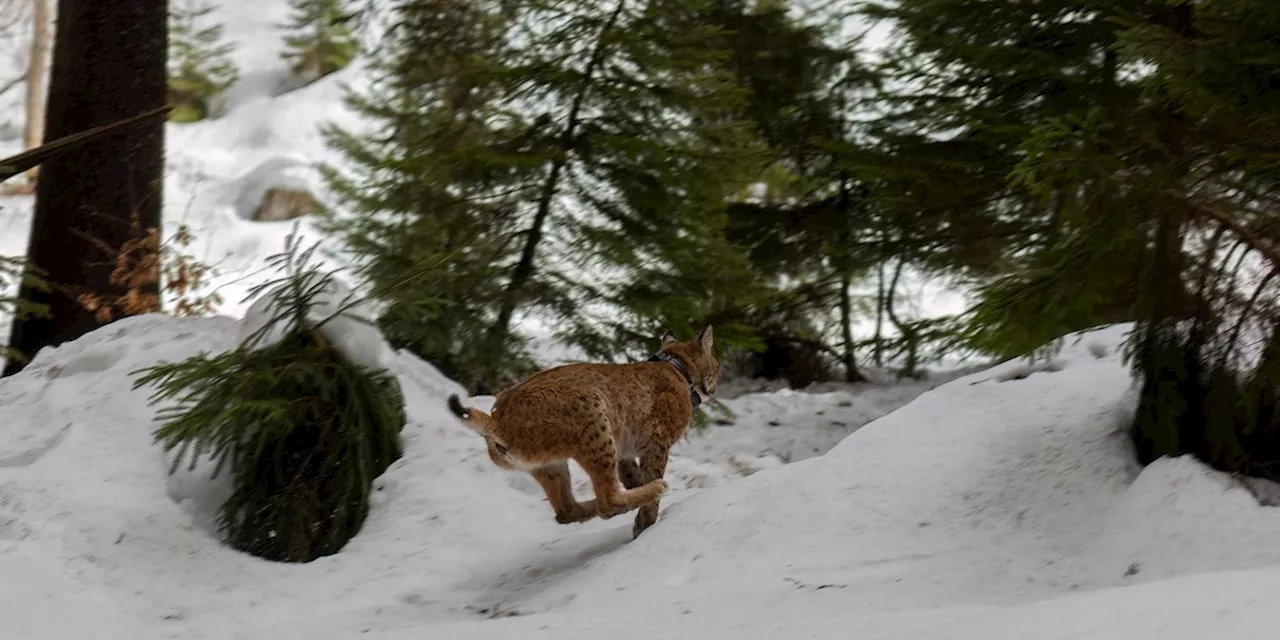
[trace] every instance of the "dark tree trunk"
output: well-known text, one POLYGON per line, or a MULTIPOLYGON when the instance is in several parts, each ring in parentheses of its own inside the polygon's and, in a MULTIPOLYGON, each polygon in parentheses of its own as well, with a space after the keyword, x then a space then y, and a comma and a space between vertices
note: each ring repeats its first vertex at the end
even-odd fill
POLYGON ((885 292, 885 280, 884 263, 883 259, 877 264, 877 281, 876 316, 874 336, 874 342, 873 361, 877 367, 883 367, 883 330, 886 293, 885 292))
MULTIPOLYGON (((25 286, 20 294, 29 301, 48 304, 52 317, 22 320, 14 323, 9 345, 30 357, 42 348, 73 340, 105 323, 76 300, 82 291, 113 297, 125 293, 125 288, 109 284, 118 248, 150 228, 159 228, 162 202, 164 121, 154 118, 124 131, 84 145, 77 152, 55 158, 41 166, 27 259, 46 272, 45 278, 56 289, 48 294, 25 286)), ((47 108, 45 139, 50 140, 141 114, 165 104, 168 3, 163 0, 59 1, 47 108)), ((5 375, 17 372, 22 366, 13 361, 6 363, 5 375)), ((157 281, 139 293, 159 294, 157 281)))
POLYGON ((856 361, 855 345, 852 333, 852 305, 849 292, 851 284, 851 278, 846 274, 841 278, 840 307, 843 347, 842 358, 845 369, 845 382, 863 382, 867 379, 859 371, 856 361))
POLYGON ((918 360, 919 334, 915 324, 910 322, 903 322, 895 310, 897 288, 906 260, 899 260, 886 293, 885 310, 888 318, 901 335, 906 350, 906 362, 899 377, 917 377, 916 369, 918 360))

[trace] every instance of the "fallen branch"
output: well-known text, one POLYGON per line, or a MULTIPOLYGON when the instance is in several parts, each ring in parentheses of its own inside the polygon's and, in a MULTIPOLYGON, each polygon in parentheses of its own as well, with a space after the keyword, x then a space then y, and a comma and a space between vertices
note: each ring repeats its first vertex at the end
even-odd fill
POLYGON ((166 116, 173 107, 167 105, 129 118, 66 136, 14 156, 0 160, 0 182, 21 174, 49 160, 73 150, 85 144, 99 140, 122 129, 158 116, 166 116))

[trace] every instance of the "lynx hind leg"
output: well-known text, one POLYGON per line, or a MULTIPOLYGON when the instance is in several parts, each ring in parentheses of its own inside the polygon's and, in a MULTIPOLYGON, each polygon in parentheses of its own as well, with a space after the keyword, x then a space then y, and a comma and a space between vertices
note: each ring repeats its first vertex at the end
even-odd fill
MULTIPOLYGON (((669 457, 669 448, 660 448, 654 447, 642 452, 638 473, 638 477, 644 482, 663 482, 663 478, 669 457)), ((657 522, 659 507, 658 499, 653 502, 646 504, 637 512, 633 528, 633 538, 637 537, 645 530, 657 522)))
POLYGON ((556 521, 561 524, 584 522, 596 517, 596 508, 594 499, 579 504, 573 494, 570 472, 567 462, 560 462, 535 469, 530 472, 545 492, 555 512, 556 521))
POLYGON ((666 488, 666 483, 660 480, 652 481, 633 489, 620 490, 619 463, 612 436, 605 429, 600 437, 587 448, 576 460, 590 478, 594 489, 597 514, 604 519, 633 510, 645 504, 657 501, 666 488))
POLYGON ((636 461, 627 457, 624 457, 619 460, 618 466, 619 476, 624 488, 629 489, 634 489, 643 485, 645 481, 639 466, 636 461))

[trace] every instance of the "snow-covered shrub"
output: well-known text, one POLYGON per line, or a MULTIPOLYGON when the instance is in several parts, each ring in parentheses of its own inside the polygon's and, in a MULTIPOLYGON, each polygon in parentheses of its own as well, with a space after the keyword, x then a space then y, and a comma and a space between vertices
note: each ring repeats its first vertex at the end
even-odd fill
POLYGON ((246 316, 244 338, 236 349, 216 356, 202 354, 177 363, 157 365, 143 370, 134 387, 155 386, 150 402, 173 401, 156 416, 162 424, 154 435, 173 456, 174 471, 184 460, 213 459, 215 475, 226 469, 233 475, 233 492, 219 511, 218 526, 233 547, 270 560, 304 562, 337 552, 360 530, 368 513, 371 482, 402 454, 400 432, 406 420, 398 381, 380 366, 383 344, 378 333, 355 315, 359 305, 331 273, 323 273, 309 265, 312 249, 298 253, 296 235, 271 263, 284 269, 285 276, 254 289, 250 297, 259 297, 246 316))
POLYGON ((233 48, 231 44, 222 42, 222 26, 203 24, 214 7, 195 0, 188 0, 173 7, 170 14, 170 37, 168 67, 168 91, 167 102, 174 107, 169 119, 176 122, 198 121, 208 116, 210 100, 230 87, 239 77, 239 71, 229 57, 233 48))

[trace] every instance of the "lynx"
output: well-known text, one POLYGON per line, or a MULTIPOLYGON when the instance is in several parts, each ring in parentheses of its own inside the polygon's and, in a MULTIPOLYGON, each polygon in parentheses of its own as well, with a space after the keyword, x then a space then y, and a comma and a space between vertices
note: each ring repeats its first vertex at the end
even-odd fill
POLYGON ((713 353, 713 331, 709 325, 692 341, 678 341, 670 331, 663 336, 659 352, 646 362, 627 364, 571 364, 545 370, 498 394, 491 414, 464 406, 455 394, 447 400, 451 411, 485 439, 490 460, 501 469, 529 472, 544 490, 560 524, 583 522, 598 516, 605 519, 639 508, 632 531, 634 538, 657 521, 659 500, 668 485, 663 479, 671 447, 681 439, 697 406, 715 394, 721 368, 713 353), (574 498, 567 461, 576 461, 590 477, 595 498, 581 503, 574 498))

